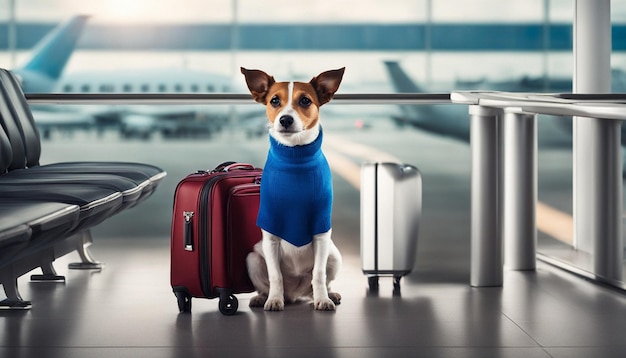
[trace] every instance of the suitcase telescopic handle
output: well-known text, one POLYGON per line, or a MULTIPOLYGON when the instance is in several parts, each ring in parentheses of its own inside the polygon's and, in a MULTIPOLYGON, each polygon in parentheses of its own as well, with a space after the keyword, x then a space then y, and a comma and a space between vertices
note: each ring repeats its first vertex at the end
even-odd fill
POLYGON ((194 215, 194 211, 184 211, 183 214, 184 220, 183 233, 183 237, 184 249, 187 251, 193 251, 193 224, 192 219, 194 215))
POLYGON ((211 170, 212 173, 219 172, 228 172, 234 170, 252 170, 256 168, 252 165, 247 163, 234 162, 230 161, 231 162, 225 162, 219 165, 212 171, 211 170))

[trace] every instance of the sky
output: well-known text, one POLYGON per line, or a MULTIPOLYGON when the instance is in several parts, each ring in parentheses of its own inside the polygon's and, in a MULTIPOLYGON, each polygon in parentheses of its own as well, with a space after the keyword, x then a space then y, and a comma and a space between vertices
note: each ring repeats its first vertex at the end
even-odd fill
MULTIPOLYGON (((0 0, 0 22, 8 21, 10 4, 14 1, 17 21, 57 23, 67 19, 76 14, 92 15, 89 24, 110 24, 114 23, 137 24, 215 23, 232 23, 235 13, 238 23, 420 23, 428 21, 429 3, 432 21, 441 23, 458 22, 530 22, 535 23, 543 21, 545 0, 329 0, 304 2, 289 0, 54 0, 0 0)), ((378 68, 378 77, 383 78, 384 74, 380 65, 382 59, 397 59, 407 64, 407 70, 417 77, 427 78, 426 69, 430 67, 433 78, 450 81, 459 78, 469 79, 495 75, 504 78, 526 75, 540 75, 544 67, 541 56, 535 55, 522 56, 518 54, 477 55, 469 77, 467 63, 459 61, 456 54, 438 54, 433 57, 431 67, 427 66, 423 54, 395 53, 368 53, 357 56, 361 62, 352 64, 353 68, 378 68)), ((160 65, 205 68, 233 68, 231 54, 182 54, 158 53, 160 65)), ((304 60, 296 54, 290 54, 288 63, 278 63, 274 54, 240 54, 237 60, 260 66, 272 66, 276 68, 292 68, 297 73, 302 66, 310 67, 313 63, 319 66, 328 61, 328 56, 323 54, 311 61, 311 54, 306 54, 304 60)), ((105 62, 100 51, 96 55, 84 51, 74 55, 68 67, 68 71, 113 65, 120 55, 114 52, 105 62)), ((572 21, 575 0, 549 0, 549 18, 556 23, 567 23, 572 21)), ((571 56, 567 54, 550 55, 548 66, 550 73, 564 75, 571 73, 571 56)), ((626 23, 626 0, 611 0, 613 22, 626 23)), ((138 67, 144 66, 145 60, 140 54, 133 57, 125 54, 124 65, 136 62, 138 67)), ((626 56, 620 55, 611 60, 619 67, 626 67, 626 56)), ((0 64, 13 63, 7 55, 0 54, 0 64)))
MULTIPOLYGON (((540 22, 544 15, 544 0, 429 0, 342 0, 301 2, 289 0, 98 0, 0 0, 0 21, 8 19, 10 4, 14 1, 17 18, 23 21, 37 21, 56 22, 78 13, 93 15, 92 21, 98 23, 122 22, 127 23, 186 23, 231 22, 235 12, 239 22, 252 23, 361 22, 422 22, 428 19, 428 4, 431 4, 432 21, 441 22, 540 22)), ((556 22, 566 22, 571 21, 574 0, 550 0, 550 18, 556 22)), ((626 20, 626 0, 612 0, 616 20, 626 20)))

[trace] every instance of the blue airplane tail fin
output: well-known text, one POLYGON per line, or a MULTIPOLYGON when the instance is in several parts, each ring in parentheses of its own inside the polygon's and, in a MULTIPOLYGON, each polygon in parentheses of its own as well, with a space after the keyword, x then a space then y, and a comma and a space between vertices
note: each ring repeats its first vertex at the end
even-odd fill
POLYGON ((89 16, 83 15, 79 15, 73 17, 67 22, 60 25, 42 39, 34 48, 31 56, 28 60, 19 70, 42 74, 51 79, 55 80, 59 78, 65 67, 74 49, 89 16))
MULTIPOLYGON (((468 121, 459 120, 459 118, 467 118, 467 110, 462 107, 454 107, 437 105, 399 105, 401 115, 392 117, 397 124, 408 124, 431 133, 442 135, 468 141, 469 139, 469 132, 468 121), (460 112, 456 113, 458 108, 460 112)), ((385 61, 384 64, 391 81, 393 89, 398 93, 425 93, 426 91, 410 78, 397 62, 389 61, 385 61)))
POLYGON ((390 77, 394 90, 398 93, 421 93, 426 91, 421 88, 414 82, 408 76, 403 70, 400 66, 398 62, 392 61, 384 61, 384 64, 390 77))

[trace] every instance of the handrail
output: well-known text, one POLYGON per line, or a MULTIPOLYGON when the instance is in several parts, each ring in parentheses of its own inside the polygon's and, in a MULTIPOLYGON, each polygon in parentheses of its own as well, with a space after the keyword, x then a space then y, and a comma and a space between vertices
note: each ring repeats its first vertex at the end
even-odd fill
MULTIPOLYGON (((459 104, 480 105, 490 107, 518 107, 529 112, 556 115, 580 116, 626 120, 626 94, 569 94, 523 93, 480 91, 455 91, 451 93, 340 93, 335 95, 331 103, 338 104, 379 105, 390 105, 407 104, 411 105, 448 104, 454 103, 459 104)), ((25 95, 30 104, 58 104, 81 105, 91 104, 102 105, 239 105, 255 103, 249 94, 243 93, 29 93, 25 95)))
MULTIPOLYGON (((26 98, 30 104, 74 104, 78 105, 91 104, 111 104, 170 105, 233 104, 254 104, 250 94, 230 93, 27 93, 26 98)), ((450 93, 353 93, 349 94, 336 94, 333 98, 333 103, 342 104, 450 104, 450 93)))
POLYGON ((501 92, 485 91, 456 91, 451 93, 451 99, 453 103, 500 108, 519 108, 524 111, 532 113, 566 116, 576 116, 609 119, 626 120, 626 94, 576 94, 566 93, 556 94, 534 93, 501 92))

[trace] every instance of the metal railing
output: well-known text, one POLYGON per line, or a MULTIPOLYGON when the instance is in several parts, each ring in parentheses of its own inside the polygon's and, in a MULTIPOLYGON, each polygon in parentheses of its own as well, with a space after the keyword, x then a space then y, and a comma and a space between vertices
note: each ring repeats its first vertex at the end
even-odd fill
MULTIPOLYGON (((88 104, 111 104, 174 105, 205 104, 217 105, 252 104, 256 103, 249 94, 227 93, 44 93, 26 94, 28 102, 32 104, 75 104, 79 105, 88 104)), ((336 94, 331 103, 340 104, 451 104, 450 93, 390 93, 386 94, 372 93, 357 93, 353 94, 336 94)))
POLYGON ((504 247, 505 264, 512 269, 531 270, 535 268, 536 246, 537 141, 536 120, 537 114, 572 116, 584 129, 574 130, 573 151, 576 169, 573 174, 574 187, 573 194, 574 241, 578 246, 586 242, 591 249, 593 261, 591 269, 585 276, 623 289, 624 246, 622 232, 623 190, 621 140, 621 121, 626 120, 626 94, 561 95, 489 92, 453 92, 450 99, 455 103, 470 105, 472 140, 472 254, 482 259, 472 261, 472 286, 502 285, 502 255, 494 251, 494 247, 504 247))

